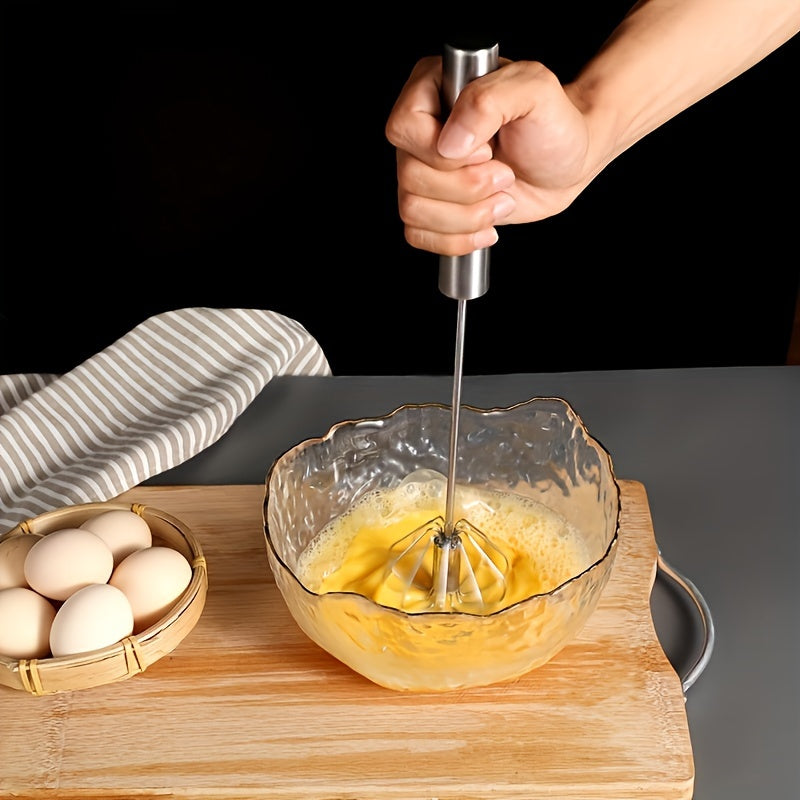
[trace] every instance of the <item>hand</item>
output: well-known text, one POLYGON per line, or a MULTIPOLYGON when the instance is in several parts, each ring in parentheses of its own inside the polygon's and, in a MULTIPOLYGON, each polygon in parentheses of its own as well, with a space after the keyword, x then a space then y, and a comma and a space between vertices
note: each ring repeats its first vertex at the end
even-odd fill
POLYGON ((588 128, 583 114, 551 71, 538 62, 501 60, 501 68, 464 86, 443 126, 440 96, 442 58, 430 57, 417 62, 386 123, 386 137, 397 149, 398 204, 407 242, 417 248, 447 255, 461 255, 496 243, 498 236, 495 225, 537 221, 566 209, 598 170, 587 176, 588 128))

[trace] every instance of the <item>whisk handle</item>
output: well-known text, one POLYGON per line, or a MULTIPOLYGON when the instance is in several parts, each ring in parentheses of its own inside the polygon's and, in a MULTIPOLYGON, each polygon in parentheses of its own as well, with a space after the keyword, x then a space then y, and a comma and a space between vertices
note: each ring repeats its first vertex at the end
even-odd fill
MULTIPOLYGON (((449 112, 464 86, 470 81, 497 69, 499 65, 499 45, 495 43, 485 46, 471 46, 464 44, 445 44, 443 54, 442 99, 444 109, 449 112)), ((469 300, 485 295, 489 285, 490 248, 484 248, 462 256, 439 256, 439 289, 444 295, 457 300, 469 300)))

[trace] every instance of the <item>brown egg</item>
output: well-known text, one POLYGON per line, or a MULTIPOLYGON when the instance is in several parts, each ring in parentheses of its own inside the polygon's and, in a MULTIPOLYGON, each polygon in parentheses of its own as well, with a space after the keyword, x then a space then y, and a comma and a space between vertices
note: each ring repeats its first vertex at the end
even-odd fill
POLYGON ((87 585, 73 593, 59 608, 52 622, 49 638, 50 649, 54 657, 69 655, 97 650, 116 643, 132 633, 133 627, 133 614, 128 600, 120 590, 105 583, 87 585))
POLYGON ((24 562, 30 549, 39 537, 25 534, 11 536, 0 541, 0 589, 12 587, 28 587, 24 572, 24 562))
POLYGON ((50 653, 49 638, 51 628, 56 612, 55 606, 44 597, 27 587, 11 587, 0 590, 0 654, 15 659, 27 659, 47 657, 50 653))
POLYGON ((115 568, 108 583, 124 592, 131 604, 134 616, 134 632, 139 633, 165 616, 191 582, 192 569, 188 561, 181 553, 168 547, 155 546, 133 552, 115 568))
POLYGON ((24 575, 30 587, 47 598, 59 601, 65 600, 78 589, 93 583, 105 583, 113 571, 113 555, 106 543, 90 531, 77 528, 64 528, 41 537, 30 549, 24 563, 24 575))
POLYGON ((114 557, 114 565, 119 564, 126 556, 135 551, 150 546, 152 542, 152 534, 148 524, 143 517, 130 510, 122 509, 111 509, 92 517, 80 525, 81 529, 89 530, 103 540, 108 546, 114 557))

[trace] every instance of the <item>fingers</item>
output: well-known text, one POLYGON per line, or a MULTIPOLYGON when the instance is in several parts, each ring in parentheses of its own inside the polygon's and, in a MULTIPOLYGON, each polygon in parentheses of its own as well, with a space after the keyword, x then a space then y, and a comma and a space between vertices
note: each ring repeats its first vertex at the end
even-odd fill
POLYGON ((405 225, 406 240, 414 247, 448 255, 461 255, 493 244, 498 240, 495 226, 504 222, 513 211, 516 205, 512 195, 508 193, 514 182, 514 172, 503 163, 491 160, 478 165, 467 165, 454 170, 440 171, 400 150, 397 159, 398 183, 398 208, 400 216, 405 225))
POLYGON ((448 255, 462 255, 494 244, 498 238, 496 226, 504 221, 515 207, 515 200, 508 193, 499 193, 471 206, 459 206, 404 193, 398 193, 399 204, 403 211, 401 215, 405 223, 405 236, 409 244, 417 248, 448 255))
POLYGON ((478 143, 460 159, 447 158, 436 149, 442 129, 441 82, 441 57, 428 57, 417 63, 395 103, 386 125, 386 137, 397 149, 398 210, 405 227, 406 240, 414 247, 448 255, 460 255, 494 244, 497 240, 496 225, 506 218, 515 205, 512 197, 503 191, 513 184, 514 172, 501 162, 492 162, 492 149, 488 140, 478 143))
MULTIPOLYGON (((399 186, 403 192, 419 196, 423 199, 431 199, 468 206, 483 200, 500 191, 507 190, 513 185, 515 176, 513 170, 502 162, 490 159, 479 164, 469 164, 453 168, 451 163, 446 171, 433 166, 403 151, 397 151, 397 176, 399 186)), ((411 210, 401 209, 404 221, 414 221, 406 218, 411 210)))
MULTIPOLYGON (((441 119, 443 115, 440 96, 441 78, 441 57, 427 57, 417 63, 396 101, 385 125, 385 136, 397 149, 408 153, 438 169, 452 169, 455 165, 437 151, 436 145, 442 128, 441 119)), ((492 157, 491 148, 488 143, 481 147, 477 147, 464 156, 463 163, 479 163, 492 157)))

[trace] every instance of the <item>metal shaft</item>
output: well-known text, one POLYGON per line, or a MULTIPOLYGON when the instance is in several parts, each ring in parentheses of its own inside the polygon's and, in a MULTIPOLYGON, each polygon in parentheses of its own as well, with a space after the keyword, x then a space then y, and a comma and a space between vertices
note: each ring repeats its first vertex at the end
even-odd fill
POLYGON ((456 471, 461 399, 461 392, 463 369, 463 352, 467 301, 462 299, 458 301, 454 372, 453 379, 451 407, 451 423, 449 448, 448 477, 446 490, 445 533, 449 537, 453 532, 455 522, 454 518, 456 471))
MULTIPOLYGON (((458 301, 454 369, 451 408, 451 421, 444 535, 450 536, 454 530, 456 472, 462 385, 464 339, 466 323, 466 304, 468 300, 482 296, 489 288, 489 249, 485 248, 462 256, 440 256, 439 267, 439 288, 442 293, 458 301)), ((468 48, 445 44, 443 56, 442 99, 443 107, 448 113, 463 88, 469 81, 493 71, 499 66, 499 46, 495 43, 486 47, 468 48)))

